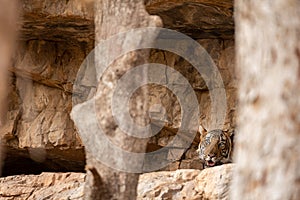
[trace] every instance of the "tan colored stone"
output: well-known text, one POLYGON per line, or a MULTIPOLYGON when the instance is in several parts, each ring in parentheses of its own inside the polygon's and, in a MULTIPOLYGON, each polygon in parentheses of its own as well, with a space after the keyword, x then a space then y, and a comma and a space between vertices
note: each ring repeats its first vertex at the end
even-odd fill
POLYGON ((9 104, 10 109, 9 111, 12 116, 8 126, 8 131, 1 132, 3 137, 8 137, 4 134, 13 134, 18 138, 19 148, 31 147, 36 148, 48 146, 49 147, 63 146, 71 148, 77 148, 81 146, 81 142, 76 135, 76 130, 69 116, 72 105, 72 101, 71 90, 65 89, 68 84, 73 82, 79 67, 84 58, 85 54, 79 46, 73 45, 69 46, 63 43, 59 44, 55 42, 37 41, 36 40, 25 43, 19 45, 20 47, 16 57, 15 65, 11 70, 17 77, 11 80, 12 87, 11 95, 17 93, 19 98, 11 98, 9 104), (60 63, 56 63, 56 59, 61 59, 60 63))
POLYGON ((233 13, 233 5, 232 0, 165 0, 146 0, 145 2, 147 11, 151 14, 159 15, 162 19, 165 27, 173 29, 182 32, 191 36, 195 38, 232 38, 234 30, 233 13), (198 27, 197 31, 194 27, 198 27))
POLYGON ((132 156, 131 152, 137 152, 141 153, 146 151, 148 138, 140 139, 129 135, 136 129, 135 124, 146 125, 150 118, 146 115, 149 107, 146 87, 141 87, 130 96, 129 103, 114 96, 115 91, 119 97, 130 91, 129 87, 136 84, 140 86, 140 82, 147 79, 147 70, 142 70, 142 72, 130 77, 131 81, 124 81, 119 92, 116 92, 118 87, 120 78, 128 72, 137 66, 148 62, 150 49, 145 49, 142 51, 132 51, 140 45, 151 45, 159 32, 150 33, 142 30, 142 34, 126 35, 118 35, 119 39, 109 40, 112 35, 128 31, 132 31, 137 28, 158 27, 162 25, 160 18, 156 16, 151 16, 146 11, 143 1, 121 0, 99 0, 95 2, 95 38, 97 43, 104 40, 110 43, 104 50, 111 49, 108 53, 104 53, 98 48, 95 49, 95 63, 98 67, 98 79, 96 96, 91 101, 87 101, 73 107, 71 115, 78 129, 84 145, 86 149, 87 171, 87 182, 85 188, 85 199, 97 200, 116 199, 128 200, 135 199, 138 174, 142 172, 147 163, 144 158, 144 154, 139 154, 139 156, 132 156), (122 108, 122 104, 130 108, 129 116, 123 115, 126 108, 122 108), (134 123, 128 122, 130 117, 134 123), (103 68, 103 73, 99 73, 103 68), (118 121, 115 117, 119 117, 118 121))
POLYGON ((202 170, 203 168, 203 164, 199 158, 195 158, 197 159, 188 159, 182 160, 180 164, 179 169, 195 169, 202 170))
POLYGON ((229 186, 231 182, 232 178, 232 173, 234 165, 235 164, 226 164, 224 165, 223 165, 211 168, 208 168, 202 171, 201 172, 197 177, 195 181, 197 182, 195 189, 201 196, 201 199, 229 199, 229 186))
MULTIPOLYGON (((20 43, 15 56, 14 65, 9 68, 10 76, 9 101, 7 122, 0 131, 0 137, 4 139, 5 145, 21 151, 20 155, 27 151, 23 148, 45 148, 47 152, 52 151, 51 155, 47 153, 45 158, 53 157, 60 158, 61 165, 66 160, 80 162, 82 167, 84 154, 80 153, 77 159, 67 153, 70 148, 73 153, 78 149, 82 149, 83 145, 69 116, 72 105, 71 101, 73 85, 80 64, 94 46, 95 29, 93 21, 94 15, 93 3, 89 1, 75 0, 70 1, 28 0, 21 0, 21 6, 23 21, 20 25, 20 43)), ((165 27, 181 31, 195 38, 208 52, 220 70, 227 92, 228 110, 224 128, 229 131, 233 130, 235 126, 235 110, 236 98, 235 79, 233 67, 234 45, 232 38, 233 23, 232 18, 232 1, 228 0, 224 1, 216 0, 212 1, 204 0, 183 1, 165 0, 147 0, 144 4, 148 12, 159 14, 164 19, 165 27), (176 13, 191 13, 188 15, 184 14, 181 18, 177 17, 176 13), (196 32, 202 28, 203 32, 196 32), (175 17, 177 22, 173 24, 175 17)), ((164 129, 150 140, 153 147, 166 146, 174 136, 181 124, 181 107, 175 96, 164 87, 152 86, 149 90, 150 107, 154 105, 162 104, 162 107, 153 107, 153 118, 165 123, 164 129)), ((205 83, 188 62, 174 54, 152 49, 150 59, 154 62, 165 64, 177 70, 187 78, 195 91, 199 101, 200 115, 200 122, 207 130, 208 122, 215 116, 210 116, 210 97, 205 83)), ((88 96, 92 97, 95 92, 95 79, 93 71, 87 71, 81 78, 83 85, 89 88, 84 97, 80 99, 79 95, 76 103, 84 101, 88 96)), ((187 152, 183 157, 177 152, 175 157, 170 156, 171 161, 184 157, 183 161, 197 157, 187 152)), ((181 163, 184 168, 195 166, 192 161, 181 163)), ((192 145, 191 150, 199 144, 198 135, 192 145)), ((173 77, 168 77, 167 81, 176 82, 173 77)), ((170 168, 174 170, 175 165, 179 167, 178 163, 170 168)), ((119 27, 118 22, 112 26, 119 27)), ((120 65, 122 72, 124 65, 120 65)), ((110 122, 107 126, 114 126, 110 122)), ((175 155, 173 151, 169 155, 175 155)), ((108 27, 113 25, 108 23, 108 27)), ((114 28, 116 32, 118 28, 114 28)))
MULTIPOLYGON (((202 170, 183 169, 170 172, 155 172, 143 174, 139 177, 138 191, 137 189, 138 195, 137 199, 144 200, 159 200, 163 199, 168 200, 179 200, 183 199, 194 200, 206 199, 210 200, 221 199, 228 199, 228 193, 230 181, 232 176, 233 164, 228 164, 202 170)), ((39 175, 22 175, 0 178, 0 198, 4 200, 14 199, 18 200, 27 199, 43 199, 47 198, 56 200, 67 199, 78 200, 83 199, 83 195, 86 175, 82 173, 43 173, 39 175)))
MULTIPOLYGON (((71 165, 68 164, 66 168, 72 171, 81 167, 82 172, 84 164, 84 151, 80 151, 83 147, 80 139, 69 115, 72 105, 72 86, 78 70, 88 51, 92 43, 90 39, 86 38, 85 42, 74 40, 59 41, 59 39, 50 39, 41 33, 35 32, 35 28, 26 30, 31 32, 29 41, 22 41, 23 37, 19 42, 18 47, 15 53, 13 65, 10 65, 8 69, 10 75, 8 93, 9 91, 7 122, 3 127, 0 127, 0 137, 7 148, 7 152, 6 161, 13 157, 30 158, 31 155, 27 152, 26 148, 44 148, 47 153, 42 160, 51 159, 55 156, 56 162, 60 162, 61 166, 65 166, 64 161, 69 159, 71 165), (69 150, 79 153, 74 156, 68 154, 69 150), (48 149, 52 152, 50 156, 48 149), (40 35, 33 35, 36 33, 40 35)), ((47 8, 41 5, 37 8, 38 1, 29 5, 25 5, 24 16, 25 25, 30 19, 34 23, 42 23, 47 17, 43 18, 37 13, 43 8, 43 15, 47 15, 51 18, 47 8), (36 12, 36 16, 41 17, 40 21, 29 17, 28 12, 36 12), (25 10, 32 6, 32 11, 25 10)), ((10 166, 5 166, 6 169, 21 169, 18 162, 10 166)), ((48 34, 63 34, 54 30, 50 31, 44 27, 48 34)), ((75 35, 82 34, 78 31, 67 29, 75 35)), ((79 17, 80 13, 77 13, 77 20, 80 21, 79 17)), ((50 7, 50 2, 43 2, 50 7)), ((21 35, 26 34, 21 30, 21 35)), ((62 20, 61 23, 67 23, 62 20)), ((56 17, 60 15, 59 12, 56 17)))
POLYGON ((57 200, 66 199, 79 200, 83 199, 83 189, 85 182, 85 174, 81 173, 43 173, 39 175, 25 175, 11 176, 3 178, 0 178, 0 198, 3 200, 8 200, 12 199, 17 200, 21 200, 26 199, 30 200, 41 199, 50 199, 57 200))
POLYGON ((23 21, 20 30, 21 34, 20 37, 24 40, 41 39, 55 41, 60 41, 64 42, 66 41, 75 43, 79 41, 84 43, 94 39, 93 8, 93 3, 86 3, 82 0, 63 1, 57 0, 52 1, 46 0, 22 0, 23 21))
MULTIPOLYGON (((197 41, 209 54, 218 68, 223 80, 224 86, 226 90, 227 111, 223 129, 231 134, 235 128, 235 113, 237 101, 236 100, 236 78, 234 67, 234 43, 232 40, 224 41, 216 39, 201 39, 197 41)), ((211 100, 210 93, 204 80, 193 66, 183 59, 173 53, 156 50, 152 50, 150 58, 151 62, 163 64, 176 70, 186 77, 194 90, 199 102, 200 117, 199 122, 206 129, 210 129, 210 123, 219 113, 211 113, 211 100)), ((166 125, 155 137, 158 145, 164 147, 173 139, 181 125, 181 107, 176 96, 167 89, 163 87, 155 86, 150 86, 148 90, 150 105, 161 105, 164 109, 164 119, 159 122, 166 125)), ((191 148, 187 150, 182 161, 189 159, 198 157, 194 149, 196 149, 199 142, 199 135, 194 140, 191 148)), ((192 166, 199 170, 199 164, 191 164, 192 161, 181 162, 181 168, 189 168, 192 166)), ((170 76, 164 79, 168 80, 168 84, 178 84, 171 74, 170 76)), ((157 77, 163 76, 160 71, 156 73, 157 77)), ((158 116, 155 121, 159 121, 158 116)), ((180 157, 179 154, 176 158, 180 157)))
POLYGON ((162 199, 169 200, 179 200, 184 199, 195 200, 206 199, 210 200, 221 199, 229 199, 229 185, 232 177, 233 163, 206 169, 201 171, 199 170, 190 170, 192 169, 179 170, 172 172, 157 172, 144 174, 140 176, 138 188, 138 199, 142 200, 158 200, 162 199))

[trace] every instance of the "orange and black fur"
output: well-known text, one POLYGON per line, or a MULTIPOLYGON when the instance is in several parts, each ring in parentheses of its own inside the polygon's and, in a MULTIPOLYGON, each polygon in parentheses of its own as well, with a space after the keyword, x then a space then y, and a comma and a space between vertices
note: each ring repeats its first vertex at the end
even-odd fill
POLYGON ((200 159, 204 161, 204 166, 205 168, 219 165, 231 162, 232 144, 232 142, 230 136, 226 133, 219 129, 215 129, 217 130, 213 130, 206 132, 201 133, 199 148, 198 149, 200 159))

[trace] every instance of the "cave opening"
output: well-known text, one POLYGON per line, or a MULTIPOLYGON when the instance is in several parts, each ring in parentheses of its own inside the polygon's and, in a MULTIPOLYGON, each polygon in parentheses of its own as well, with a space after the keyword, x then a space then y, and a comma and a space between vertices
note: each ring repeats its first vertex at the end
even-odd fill
POLYGON ((18 150, 6 147, 4 153, 2 163, 2 170, 1 177, 16 175, 28 175, 32 174, 35 175, 40 174, 43 172, 85 172, 84 168, 85 166, 85 154, 84 149, 77 149, 59 150, 55 149, 49 150, 44 151, 40 149, 26 149, 18 150), (58 150, 61 153, 57 154, 58 150))

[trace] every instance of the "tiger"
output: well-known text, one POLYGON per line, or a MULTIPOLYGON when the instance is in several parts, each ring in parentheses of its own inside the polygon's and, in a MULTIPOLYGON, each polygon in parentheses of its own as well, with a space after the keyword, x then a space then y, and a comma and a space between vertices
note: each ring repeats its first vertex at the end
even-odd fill
POLYGON ((200 159, 204 162, 204 168, 214 167, 215 166, 223 164, 232 162, 231 158, 232 146, 232 142, 230 136, 226 133, 219 129, 215 129, 208 132, 205 131, 201 133, 200 140, 198 151, 200 159))

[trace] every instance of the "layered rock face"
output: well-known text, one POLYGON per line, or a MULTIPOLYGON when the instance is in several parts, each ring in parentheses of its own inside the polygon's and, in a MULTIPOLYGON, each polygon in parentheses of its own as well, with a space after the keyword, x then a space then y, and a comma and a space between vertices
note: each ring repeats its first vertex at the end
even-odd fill
MULTIPOLYGON (((72 105, 73 85, 78 70, 84 59, 92 49, 94 44, 93 4, 88 1, 45 1, 23 0, 20 5, 23 17, 20 26, 18 50, 15 54, 13 64, 9 69, 9 109, 7 122, 0 132, 2 140, 6 149, 6 159, 4 163, 4 174, 16 174, 20 168, 16 162, 20 158, 24 166, 35 164, 38 173, 44 169, 48 171, 82 171, 85 163, 83 145, 69 116, 72 105)), ((224 130, 232 133, 235 126, 236 89, 234 71, 234 44, 233 39, 232 1, 218 2, 220 1, 145 1, 146 9, 150 14, 158 14, 162 19, 165 27, 180 31, 196 39, 206 50, 213 60, 221 74, 226 91, 227 109, 224 130), (176 13, 183 13, 179 19, 176 13)), ((205 129, 210 129, 209 122, 215 117, 211 112, 211 101, 210 92, 205 82, 192 65, 178 55, 169 52, 152 49, 150 57, 151 62, 164 64, 178 71, 186 77, 194 90, 199 101, 200 123, 205 129)), ((177 98, 165 87, 153 86, 148 90, 151 105, 160 104, 164 106, 165 114, 160 120, 165 123, 163 130, 158 134, 150 139, 147 149, 153 151, 166 146, 173 138, 181 124, 180 120, 182 112, 177 98)), ((170 159, 175 161, 164 170, 173 170, 181 168, 190 168, 201 169, 202 165, 197 156, 196 149, 199 142, 199 135, 197 135, 192 145, 188 151, 180 150, 170 150, 170 159)), ((169 82, 176 84, 172 77, 166 77, 169 82)))
POLYGON ((233 0, 226 0, 222 1, 218 0, 187 0, 189 1, 181 0, 145 0, 146 9, 150 14, 157 15, 161 17, 164 23, 164 27, 168 28, 173 29, 186 34, 196 39, 211 38, 233 39, 234 30, 233 13, 233 0))
POLYGON ((67 2, 57 1, 21 1, 20 6, 21 17, 18 47, 13 58, 13 63, 10 67, 7 122, 1 129, 1 138, 4 145, 5 157, 3 175, 19 173, 34 172, 39 173, 44 170, 49 171, 84 171, 84 148, 69 115, 72 105, 72 86, 80 65, 93 46, 93 8, 89 9, 88 5, 74 1, 67 2))

